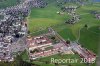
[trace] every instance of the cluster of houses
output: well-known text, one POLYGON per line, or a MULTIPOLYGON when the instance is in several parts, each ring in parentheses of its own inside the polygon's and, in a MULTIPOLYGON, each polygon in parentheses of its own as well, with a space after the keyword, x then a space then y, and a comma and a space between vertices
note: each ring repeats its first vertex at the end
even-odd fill
MULTIPOLYGON (((30 8, 33 7, 43 7, 47 4, 40 0, 25 0, 25 1, 15 6, 8 7, 4 9, 0 9, 0 15, 1 16, 3 16, 2 20, 1 17, 0 18, 0 61, 12 61, 14 60, 13 56, 13 52, 17 52, 23 50, 21 49, 25 50, 26 49, 25 40, 26 37, 25 37, 27 34, 27 22, 26 18, 29 14, 30 12, 30 8), (22 41, 19 40, 21 39, 22 41)), ((41 42, 43 43, 46 41, 44 40, 41 42)), ((39 43, 38 40, 37 43, 39 43)))
POLYGON ((36 36, 38 37, 33 37, 29 38, 27 42, 29 43, 29 50, 36 49, 34 48, 39 48, 44 46, 48 46, 52 45, 51 41, 45 36, 36 36))
POLYGON ((0 9, 0 12, 3 12, 7 14, 5 15, 10 15, 15 17, 19 17, 22 16, 23 17, 27 17, 29 15, 30 9, 30 8, 35 7, 44 7, 48 4, 41 0, 23 0, 25 1, 15 6, 8 7, 5 9, 0 9))
POLYGON ((23 21, 21 20, 19 19, 21 18, 14 18, 14 17, 10 15, 6 15, 6 14, 1 12, 4 17, 4 19, 0 20, 0 60, 3 61, 13 61, 12 51, 11 48, 12 44, 14 44, 17 40, 25 35, 27 31, 27 28, 25 24, 26 24, 23 19, 23 21))
POLYGON ((10 15, 6 15, 5 13, 2 14, 4 17, 4 19, 0 20, 0 33, 4 35, 4 36, 8 35, 12 35, 12 36, 17 38, 24 35, 27 29, 26 22, 25 24, 24 20, 22 20, 19 16, 18 18, 10 15), (3 15, 3 14, 4 14, 5 15, 3 15))
POLYGON ((10 51, 11 45, 11 41, 12 37, 10 36, 5 36, 4 38, 2 34, 0 34, 0 61, 13 61, 14 59, 11 54, 11 49, 10 51))
POLYGON ((96 59, 96 54, 95 54, 89 50, 83 47, 80 47, 82 46, 75 42, 66 41, 62 38, 60 37, 62 36, 58 35, 58 33, 54 31, 52 31, 52 32, 48 34, 44 34, 39 36, 35 36, 35 37, 28 36, 27 41, 28 49, 30 60, 35 60, 35 59, 49 56, 61 53, 66 54, 78 54, 82 59, 83 61, 84 59, 83 63, 94 63, 96 59), (52 36, 52 35, 56 37, 59 41, 59 42, 54 44, 52 40, 50 39, 52 38, 48 38, 51 36, 52 36))
POLYGON ((66 6, 68 7, 63 7, 62 9, 63 11, 67 11, 68 13, 72 18, 65 22, 65 23, 72 24, 73 24, 79 21, 80 19, 79 15, 75 14, 77 13, 75 12, 78 7, 79 6, 66 6))
POLYGON ((69 46, 68 45, 66 42, 58 38, 58 36, 54 34, 54 31, 51 32, 51 33, 40 35, 41 36, 31 37, 30 36, 27 38, 27 42, 29 53, 30 59, 33 60, 37 59, 38 58, 45 57, 53 55, 60 53, 63 53, 61 52, 68 54, 74 54, 72 50, 68 49, 69 46), (60 42, 54 43, 50 37, 51 36, 57 37, 56 38, 56 40, 60 42))
POLYGON ((100 19, 100 12, 95 11, 91 11, 91 14, 95 15, 95 18, 100 19))
POLYGON ((95 14, 95 17, 98 19, 100 19, 100 14, 95 14))
POLYGON ((29 0, 28 3, 26 1, 25 5, 27 3, 28 6, 29 4, 29 7, 34 7, 43 8, 48 4, 42 0, 29 0))
POLYGON ((75 12, 78 7, 76 6, 66 6, 68 7, 64 7, 63 10, 64 11, 68 11, 66 12, 73 13, 71 12, 75 13, 75 12))
POLYGON ((50 52, 48 51, 43 51, 39 52, 35 51, 34 50, 37 49, 45 47, 44 48, 51 46, 52 46, 52 43, 45 35, 43 36, 32 37, 28 38, 27 42, 29 49, 29 51, 31 59, 34 59, 48 55, 46 53, 50 52), (34 53, 32 53, 32 51, 36 52, 34 53))
POLYGON ((23 37, 27 32, 27 26, 26 22, 24 18, 24 17, 28 16, 25 14, 29 14, 27 12, 29 11, 22 6, 18 5, 16 6, 10 7, 5 9, 1 9, 0 11, 0 15, 4 17, 1 19, 0 20, 0 61, 13 61, 14 59, 12 53, 13 52, 15 51, 11 49, 13 44, 17 44, 15 43, 17 42, 19 38, 23 37), (18 15, 21 14, 22 14, 22 16, 18 15))

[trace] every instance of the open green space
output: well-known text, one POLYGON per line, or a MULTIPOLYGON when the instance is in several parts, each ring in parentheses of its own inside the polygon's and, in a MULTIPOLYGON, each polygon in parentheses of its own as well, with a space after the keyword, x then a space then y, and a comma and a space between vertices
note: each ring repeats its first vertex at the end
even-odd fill
MULTIPOLYGON (((87 66, 87 65, 83 63, 79 63, 81 62, 81 60, 78 55, 74 54, 76 55, 68 54, 70 55, 62 54, 64 55, 60 54, 55 55, 51 56, 38 59, 37 60, 32 62, 32 63, 42 66, 64 66, 62 65, 67 66, 71 66, 69 65, 74 66, 87 66), (78 59, 78 62, 74 63, 70 63, 68 62, 64 63, 60 63, 56 64, 55 63, 51 63, 51 58, 58 59, 63 59, 61 60, 66 59, 78 59)), ((95 66, 93 65, 95 64, 91 65, 91 66, 95 66)))
POLYGON ((21 57, 23 61, 29 61, 29 56, 27 51, 25 49, 25 51, 21 53, 21 57))
POLYGON ((86 28, 82 28, 80 34, 81 35, 80 38, 79 42, 85 47, 96 53, 98 53, 98 48, 99 48, 98 44, 100 44, 100 30, 99 26, 95 26, 97 27, 92 27, 88 29, 86 28), (91 39, 90 40, 90 38, 91 38, 91 39))
POLYGON ((66 14, 68 13, 66 13, 62 15, 57 14, 58 10, 60 12, 61 11, 59 7, 55 6, 55 3, 51 3, 53 4, 49 4, 47 7, 38 9, 39 8, 33 8, 30 14, 29 19, 29 23, 28 23, 30 31, 33 32, 33 31, 37 31, 42 28, 46 28, 52 26, 54 26, 61 23, 65 23, 63 22, 69 18, 70 17, 66 14), (54 5, 54 6, 53 7, 53 5, 54 5))
POLYGON ((0 0, 0 8, 3 8, 1 9, 12 6, 19 4, 19 2, 22 0, 0 0))
MULTIPOLYGON (((84 27, 85 24, 87 24, 89 28, 94 26, 98 26, 100 24, 100 20, 96 19, 92 13, 91 15, 91 11, 99 11, 100 9, 98 6, 100 5, 100 4, 97 3, 97 5, 95 4, 90 4, 85 6, 81 6, 81 7, 77 9, 76 13, 80 15, 81 18, 79 22, 73 25, 65 24, 64 22, 70 18, 68 14, 67 13, 66 11, 64 15, 60 15, 55 12, 60 11, 61 11, 59 6, 58 8, 55 3, 54 1, 54 3, 50 3, 47 7, 43 8, 33 8, 30 14, 29 19, 28 26, 29 24, 29 29, 34 36, 36 31, 36 34, 39 33, 39 30, 41 35, 41 29, 44 29, 48 27, 52 26, 54 30, 55 29, 66 41, 68 39, 73 40, 77 40, 79 37, 79 30, 84 27)), ((84 42, 86 46, 88 46, 87 44, 89 43, 85 41, 84 42)), ((95 46, 95 42, 99 42, 97 41, 99 40, 96 40, 93 42, 95 46)), ((88 39, 95 40, 93 39, 89 37, 88 39)), ((92 35, 95 37, 95 36, 93 33, 92 35)), ((98 45, 100 43, 97 43, 97 44, 98 45)), ((88 33, 87 31, 86 33, 88 33)))
POLYGON ((72 33, 71 29, 65 28, 66 29, 62 29, 62 30, 58 32, 60 36, 61 36, 66 40, 70 40, 74 41, 76 39, 74 35, 72 33), (66 34, 67 34, 67 35, 66 36, 66 34))

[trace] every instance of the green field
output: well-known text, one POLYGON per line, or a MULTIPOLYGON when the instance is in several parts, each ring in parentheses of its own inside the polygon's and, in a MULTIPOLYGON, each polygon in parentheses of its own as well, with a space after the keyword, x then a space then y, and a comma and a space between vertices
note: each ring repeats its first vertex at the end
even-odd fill
POLYGON ((20 0, 0 0, 0 8, 3 8, 1 9, 12 6, 19 4, 20 0))
POLYGON ((40 9, 42 8, 38 9, 39 8, 33 8, 29 17, 29 25, 28 23, 29 27, 29 28, 31 32, 36 31, 42 28, 46 28, 52 26, 54 26, 60 23, 62 23, 69 18, 67 14, 61 15, 57 14, 57 11, 61 11, 60 8, 59 8, 55 6, 51 6, 55 4, 54 3, 53 3, 49 5, 45 8, 40 9))
MULTIPOLYGON (((36 34, 40 32, 39 31, 48 27, 52 26, 54 30, 55 29, 65 40, 69 39, 73 41, 78 40, 76 39, 80 39, 81 41, 79 41, 80 43, 85 45, 85 46, 89 48, 87 49, 91 49, 90 46, 87 45, 89 41, 88 42, 84 40, 84 42, 82 41, 80 37, 81 35, 82 37, 82 33, 79 37, 80 29, 83 30, 80 28, 83 28, 86 23, 90 29, 91 27, 95 26, 98 26, 100 24, 100 20, 99 20, 93 17, 95 16, 89 12, 94 11, 100 11, 100 8, 98 6, 100 5, 98 4, 99 3, 90 5, 82 6, 78 9, 77 9, 76 13, 80 15, 81 18, 79 22, 73 25, 65 24, 65 21, 69 19, 70 17, 67 13, 66 11, 64 14, 65 15, 60 15, 55 12, 60 11, 61 11, 60 8, 61 7, 58 7, 55 3, 55 2, 51 3, 46 7, 44 8, 33 8, 29 17, 29 23, 28 21, 29 29, 34 36, 36 31, 36 34)), ((97 37, 95 36, 100 36, 100 35, 91 34, 95 37, 93 38, 88 37, 89 40, 93 40, 94 42, 92 42, 93 45, 95 45, 95 42, 100 42, 98 41, 100 40, 95 40, 93 39, 97 37)), ((97 52, 97 49, 93 49, 95 50, 93 51, 97 53, 96 50, 97 52)), ((88 33, 87 31, 85 34, 84 32, 84 35, 88 33)), ((99 43, 96 44, 99 45, 99 43)), ((89 43, 91 44, 91 42, 89 43)))
MULTIPOLYGON (((34 64, 36 64, 42 66, 71 66, 69 65, 74 66, 88 66, 86 64, 82 63, 81 64, 81 60, 79 56, 75 54, 76 55, 68 54, 70 55, 63 54, 65 55, 59 54, 51 56, 38 59, 37 60, 32 62, 34 64), (65 62, 67 63, 62 63, 54 64, 56 63, 51 63, 51 58, 58 59, 78 59, 78 62, 73 63, 65 62)), ((96 64, 91 64, 91 66, 94 66, 96 64)))
POLYGON ((98 44, 100 44, 100 30, 98 26, 94 27, 92 27, 88 29, 84 28, 81 29, 80 36, 81 34, 79 42, 84 46, 92 51, 96 53, 98 53, 98 48, 99 48, 98 44), (91 38, 91 39, 90 40, 90 38, 91 38))

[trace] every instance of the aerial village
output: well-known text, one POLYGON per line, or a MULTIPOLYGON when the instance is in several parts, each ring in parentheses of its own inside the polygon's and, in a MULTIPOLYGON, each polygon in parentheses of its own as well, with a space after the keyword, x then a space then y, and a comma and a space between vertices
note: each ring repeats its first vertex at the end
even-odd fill
POLYGON ((0 17, 4 17, 1 19, 0 20, 0 61, 7 61, 11 62, 9 61, 14 61, 14 57, 17 56, 13 53, 23 51, 27 48, 26 47, 25 40, 22 39, 25 39, 26 39, 27 33, 28 32, 27 27, 27 22, 26 18, 28 15, 30 11, 30 8, 33 7, 40 7, 40 5, 41 4, 43 4, 43 6, 41 6, 42 8, 45 4, 41 2, 43 1, 41 1, 37 4, 35 4, 39 1, 34 1, 34 2, 31 0, 26 0, 26 1, 18 5, 14 6, 8 7, 5 9, 0 9, 0 17), (23 40, 24 43, 19 42, 22 40, 23 40))
MULTIPOLYGON (((19 5, 6 8, 7 9, 1 9, 0 12, 0 16, 3 16, 4 18, 0 20, 0 61, 7 61, 9 62, 14 61, 14 57, 17 56, 12 53, 17 52, 23 52, 26 48, 29 55, 29 59, 32 60, 36 60, 38 58, 46 57, 61 53, 66 54, 77 54, 81 57, 79 58, 86 58, 86 62, 88 63, 92 63, 92 61, 96 60, 96 54, 89 50, 84 47, 80 46, 82 45, 75 41, 73 41, 67 40, 67 41, 62 38, 55 30, 51 27, 48 28, 48 33, 46 33, 36 36, 32 36, 28 35, 27 20, 26 18, 30 12, 30 8, 32 7, 44 7, 46 4, 44 2, 40 1, 41 2, 37 4, 37 1, 37 0, 36 1, 36 2, 34 2, 31 0, 26 0, 25 2, 19 5), (23 43, 21 45, 20 41, 21 39, 23 43), (42 3, 42 6, 41 5, 42 3)), ((68 6, 70 7, 66 7, 61 10, 67 11, 70 16, 73 16, 73 18, 65 22, 68 23, 73 24, 77 22, 80 18, 75 12, 78 7, 76 6, 68 6)), ((96 13, 93 12, 94 16, 98 19, 100 19, 100 14, 96 13)), ((61 12, 57 12, 58 14, 62 14, 61 12)))

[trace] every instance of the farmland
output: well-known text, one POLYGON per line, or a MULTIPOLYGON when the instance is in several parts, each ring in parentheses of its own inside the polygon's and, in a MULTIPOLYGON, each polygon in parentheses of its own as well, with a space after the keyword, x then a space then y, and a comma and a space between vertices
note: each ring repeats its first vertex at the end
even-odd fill
MULTIPOLYGON (((93 36, 95 37, 94 38, 93 38, 87 36, 86 38, 83 39, 81 38, 83 35, 80 31, 80 28, 81 30, 81 31, 85 29, 81 29, 82 28, 83 28, 86 23, 88 26, 88 28, 95 28, 93 27, 97 28, 92 31, 96 32, 95 31, 98 27, 96 26, 99 26, 100 22, 99 20, 95 18, 93 14, 89 13, 92 11, 99 11, 100 9, 98 6, 99 6, 98 2, 97 4, 92 4, 91 6, 91 4, 83 6, 81 6, 78 10, 77 8, 77 12, 76 10, 77 14, 79 14, 81 18, 79 22, 73 25, 69 24, 65 24, 65 21, 69 19, 70 17, 67 13, 66 11, 63 15, 60 15, 55 12, 60 11, 61 11, 60 7, 58 7, 54 4, 56 3, 50 3, 47 7, 43 8, 33 8, 29 17, 29 23, 28 21, 29 29, 31 32, 31 33, 34 32, 32 35, 35 35, 35 32, 38 33, 38 31, 44 29, 48 27, 53 26, 53 30, 54 28, 65 40, 69 39, 73 41, 75 41, 79 39, 81 39, 78 41, 82 44, 84 44, 84 46, 88 47, 88 50, 90 46, 86 45, 88 44, 92 44, 95 45, 95 44, 95 41, 98 47, 99 43, 96 42, 100 42, 99 41, 98 39, 96 40, 97 39, 94 40, 94 39, 97 35, 99 37, 100 35, 98 34, 95 35, 96 34, 92 34, 92 36, 93 36), (93 40, 94 42, 89 42, 91 41, 85 40, 87 37, 89 38, 87 39, 92 40, 93 40), (80 32, 80 36, 79 35, 80 32)), ((97 49, 95 47, 94 52, 97 53, 97 49)), ((89 33, 85 31, 84 35, 86 34, 89 33)), ((97 31, 99 31, 98 29, 97 31)))
POLYGON ((1 9, 12 6, 16 5, 21 1, 19 0, 0 0, 0 7, 1 9))

